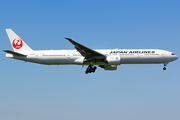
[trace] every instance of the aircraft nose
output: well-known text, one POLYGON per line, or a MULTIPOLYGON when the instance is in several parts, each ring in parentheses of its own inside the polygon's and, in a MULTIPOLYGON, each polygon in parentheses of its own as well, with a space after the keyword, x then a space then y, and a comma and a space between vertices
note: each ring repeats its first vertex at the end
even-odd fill
POLYGON ((175 60, 179 59, 177 58, 179 57, 175 55, 175 60))
POLYGON ((177 55, 173 55, 172 60, 173 58, 173 61, 178 59, 178 56, 177 55))

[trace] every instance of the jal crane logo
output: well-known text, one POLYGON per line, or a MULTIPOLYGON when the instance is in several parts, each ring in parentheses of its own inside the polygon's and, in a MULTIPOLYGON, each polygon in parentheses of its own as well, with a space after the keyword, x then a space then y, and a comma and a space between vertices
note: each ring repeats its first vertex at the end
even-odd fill
POLYGON ((15 49, 20 49, 23 45, 23 43, 21 39, 19 38, 17 38, 13 40, 12 44, 15 49))

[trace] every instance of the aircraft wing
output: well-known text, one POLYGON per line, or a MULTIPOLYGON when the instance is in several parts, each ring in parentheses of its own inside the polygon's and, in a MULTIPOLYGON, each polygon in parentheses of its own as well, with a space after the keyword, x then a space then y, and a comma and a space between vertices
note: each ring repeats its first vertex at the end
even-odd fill
POLYGON ((106 56, 89 48, 86 47, 74 41, 70 38, 64 38, 71 42, 79 53, 84 57, 86 58, 84 59, 101 59, 106 58, 106 56))

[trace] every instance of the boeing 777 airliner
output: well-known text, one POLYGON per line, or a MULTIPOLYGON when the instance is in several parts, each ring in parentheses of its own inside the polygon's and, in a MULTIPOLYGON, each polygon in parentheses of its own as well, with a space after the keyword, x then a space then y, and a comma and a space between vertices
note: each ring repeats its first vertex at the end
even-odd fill
POLYGON ((5 57, 21 60, 23 61, 36 63, 48 65, 66 65, 70 64, 81 65, 88 65, 88 66, 85 72, 86 74, 90 73, 94 73, 97 68, 95 65, 97 65, 105 70, 116 70, 118 65, 123 64, 164 64, 164 66, 163 70, 166 70, 166 65, 169 63, 179 58, 176 55, 171 52, 163 50, 157 49, 112 49, 94 50, 80 44, 76 42, 69 38, 64 38, 66 39, 73 44, 76 50, 33 50, 15 33, 10 29, 6 29, 7 34, 14 51, 8 50, 3 50, 7 53, 5 57))

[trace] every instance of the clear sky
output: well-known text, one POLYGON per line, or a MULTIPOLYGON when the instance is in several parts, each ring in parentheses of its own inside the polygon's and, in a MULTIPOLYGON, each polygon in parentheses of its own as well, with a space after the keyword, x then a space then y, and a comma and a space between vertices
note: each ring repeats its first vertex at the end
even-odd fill
POLYGON ((153 0, 149 1, 143 0, 73 0, 14 0, 1 0, 0 5, 0 28, 1 42, 0 46, 1 50, 0 55, 1 60, 0 64, 0 120, 180 120, 180 65, 179 59, 167 65, 167 71, 163 71, 163 64, 153 65, 119 65, 117 71, 106 71, 100 68, 97 69, 95 74, 90 74, 86 75, 84 72, 86 68, 74 65, 54 66, 48 66, 25 62, 6 58, 3 49, 7 49, 12 50, 9 40, 5 31, 6 28, 12 28, 33 50, 60 49, 74 49, 74 46, 68 41, 63 38, 68 37, 92 49, 112 49, 116 48, 123 49, 161 49, 173 52, 180 57, 180 0, 153 0))

